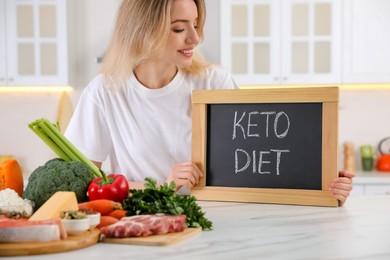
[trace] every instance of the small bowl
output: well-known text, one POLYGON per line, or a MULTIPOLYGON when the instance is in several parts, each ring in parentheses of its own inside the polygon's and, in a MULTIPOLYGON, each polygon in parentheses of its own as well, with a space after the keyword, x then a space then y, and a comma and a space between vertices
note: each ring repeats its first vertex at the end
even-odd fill
POLYGON ((90 227, 90 220, 87 218, 83 218, 85 219, 62 219, 62 222, 66 230, 68 235, 80 235, 86 232, 90 227))
POLYGON ((89 220, 89 225, 90 225, 89 229, 91 230, 95 228, 96 226, 100 224, 100 218, 101 214, 99 213, 95 213, 97 214, 87 214, 87 216, 89 220))

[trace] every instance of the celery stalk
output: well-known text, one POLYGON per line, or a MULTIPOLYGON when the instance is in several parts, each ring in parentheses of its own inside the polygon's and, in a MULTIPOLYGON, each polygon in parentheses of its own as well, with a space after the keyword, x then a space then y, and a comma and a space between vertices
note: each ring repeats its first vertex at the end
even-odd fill
POLYGON ((32 124, 29 124, 30 129, 32 129, 47 145, 61 158, 66 161, 71 161, 71 160, 68 155, 61 150, 57 145, 56 143, 52 141, 49 137, 40 131, 35 124, 31 123, 32 124))
POLYGON ((90 168, 94 171, 95 176, 100 177, 102 177, 102 174, 98 167, 94 164, 79 151, 61 132, 58 128, 53 125, 49 120, 45 119, 43 119, 41 124, 43 128, 48 128, 47 132, 52 134, 53 135, 53 139, 57 139, 61 147, 65 151, 70 151, 71 155, 71 158, 76 161, 79 161, 84 163, 90 168))
POLYGON ((94 164, 79 151, 60 131, 60 130, 53 125, 49 120, 43 118, 35 121, 29 124, 29 127, 50 147, 58 156, 66 161, 78 161, 83 163, 87 165, 93 172, 96 177, 101 177, 105 180, 107 180, 107 176, 94 164))
POLYGON ((58 146, 64 153, 68 155, 72 162, 73 161, 79 161, 78 157, 71 151, 70 152, 69 148, 64 145, 58 136, 55 135, 47 125, 43 122, 39 122, 38 124, 39 126, 43 131, 51 140, 58 145, 58 146))

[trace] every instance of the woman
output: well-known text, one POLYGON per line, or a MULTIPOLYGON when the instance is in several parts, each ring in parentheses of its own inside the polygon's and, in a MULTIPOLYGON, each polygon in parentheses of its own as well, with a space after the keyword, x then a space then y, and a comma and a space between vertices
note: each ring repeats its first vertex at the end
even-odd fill
MULTIPOLYGON (((218 67, 209 65, 194 49, 202 41, 205 18, 205 0, 124 0, 119 10, 114 33, 105 55, 101 69, 101 74, 94 78, 84 91, 72 119, 67 128, 66 135, 79 149, 99 167, 109 156, 112 172, 121 173, 127 177, 131 188, 143 188, 144 177, 152 177, 160 183, 174 181, 178 189, 184 186, 190 189, 199 182, 202 174, 196 165, 191 161, 191 91, 197 89, 234 89, 238 87, 229 74, 218 67)), ((351 180, 353 174, 342 172, 333 184, 331 192, 343 204, 351 189, 351 180)))

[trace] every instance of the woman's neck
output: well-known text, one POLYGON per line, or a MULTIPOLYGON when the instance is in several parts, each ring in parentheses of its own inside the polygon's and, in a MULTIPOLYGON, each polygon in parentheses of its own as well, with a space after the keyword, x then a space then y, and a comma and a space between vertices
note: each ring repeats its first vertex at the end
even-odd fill
POLYGON ((134 73, 139 82, 146 87, 152 89, 162 88, 171 82, 177 73, 177 69, 176 66, 163 64, 164 65, 153 62, 145 62, 139 65, 135 68, 134 73))

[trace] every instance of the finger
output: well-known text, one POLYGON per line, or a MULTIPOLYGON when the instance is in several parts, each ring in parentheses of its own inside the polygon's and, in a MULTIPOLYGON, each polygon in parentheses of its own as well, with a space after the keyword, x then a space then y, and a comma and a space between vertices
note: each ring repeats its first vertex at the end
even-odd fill
POLYGON ((345 184, 353 186, 352 185, 353 182, 352 179, 346 178, 342 177, 344 178, 337 178, 333 181, 331 185, 340 184, 345 184))
POLYGON ((351 179, 355 177, 355 173, 350 172, 343 170, 341 171, 339 171, 339 177, 346 177, 351 179))
POLYGON ((193 176, 194 182, 197 183, 198 183, 201 176, 201 173, 199 169, 194 164, 192 165, 182 165, 178 166, 177 171, 178 172, 183 173, 187 173, 193 176))
POLYGON ((192 162, 196 171, 199 176, 199 177, 203 177, 203 173, 202 172, 197 165, 193 162, 192 162))
POLYGON ((334 195, 340 195, 346 197, 348 197, 350 193, 351 190, 349 189, 332 188, 331 189, 330 187, 330 192, 334 195))
POLYGON ((351 191, 352 189, 352 183, 350 182, 333 182, 330 186, 331 188, 336 189, 346 190, 351 191))
POLYGON ((181 172, 177 172, 177 178, 181 180, 188 181, 192 186, 196 184, 196 180, 192 173, 187 171, 179 171, 181 172))
POLYGON ((331 188, 329 190, 332 196, 332 197, 336 198, 339 202, 339 205, 342 206, 346 201, 349 195, 349 192, 344 190, 339 190, 331 188))
POLYGON ((343 206, 345 204, 347 197, 342 196, 342 195, 337 194, 332 196, 339 201, 339 206, 343 206))
POLYGON ((203 173, 201 172, 199 168, 194 162, 190 161, 186 162, 180 163, 181 166, 186 167, 190 167, 192 168, 194 173, 196 173, 197 176, 202 177, 203 177, 203 173))

